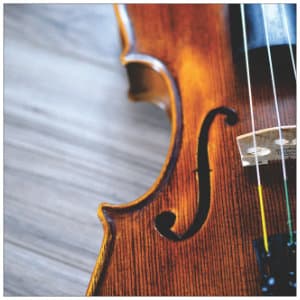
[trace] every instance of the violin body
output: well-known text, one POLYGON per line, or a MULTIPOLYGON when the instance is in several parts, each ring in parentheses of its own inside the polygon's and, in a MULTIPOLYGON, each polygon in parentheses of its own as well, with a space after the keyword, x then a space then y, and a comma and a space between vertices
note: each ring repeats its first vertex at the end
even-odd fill
MULTIPOLYGON (((122 63, 127 67, 131 86, 130 95, 132 99, 150 101, 164 107, 169 115, 172 127, 169 152, 159 177, 151 188, 140 198, 125 205, 111 205, 105 202, 99 206, 98 214, 104 226, 105 234, 99 256, 86 295, 196 295, 200 296, 241 295, 261 295, 262 276, 255 247, 262 239, 261 213, 257 193, 257 182, 255 167, 243 167, 237 141, 238 136, 251 132, 251 122, 247 81, 244 59, 236 55, 233 47, 230 5, 221 4, 181 5, 159 5, 140 4, 115 7, 124 48, 121 58, 122 63)), ((256 130, 262 130, 277 127, 277 122, 269 67, 265 48, 259 47, 249 56, 256 130)), ((287 234, 286 210, 280 161, 259 165, 263 187, 265 215, 269 237, 287 234)), ((279 111, 282 125, 296 125, 296 86, 292 71, 288 47, 275 46, 273 51, 279 111)), ((292 218, 295 231, 296 179, 296 160, 286 159, 286 166, 292 218)))

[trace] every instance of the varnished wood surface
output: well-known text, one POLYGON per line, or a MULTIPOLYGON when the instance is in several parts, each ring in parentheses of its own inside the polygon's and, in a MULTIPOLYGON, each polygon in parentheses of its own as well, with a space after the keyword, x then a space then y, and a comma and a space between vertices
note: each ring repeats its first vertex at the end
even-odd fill
MULTIPOLYGON (((136 47, 124 47, 131 50, 124 54, 123 61, 132 60, 134 53, 150 54, 164 62, 176 80, 180 93, 182 110, 177 111, 183 123, 182 131, 176 132, 176 138, 180 139, 180 152, 176 158, 168 157, 172 163, 172 175, 161 175, 161 180, 168 179, 163 185, 158 182, 153 192, 126 206, 103 205, 99 213, 107 227, 106 234, 107 238, 99 257, 102 264, 96 265, 91 281, 89 294, 106 295, 258 295, 260 291, 260 278, 252 241, 262 237, 255 171, 242 168, 236 142, 237 136, 251 131, 247 87, 244 67, 233 60, 231 48, 226 7, 222 5, 188 5, 182 6, 158 5, 129 5, 128 9, 135 32, 136 47), (202 123, 208 112, 220 106, 229 106, 237 111, 240 120, 233 128, 226 125, 222 117, 218 116, 211 127, 209 138, 209 151, 211 194, 211 205, 207 220, 199 231, 189 239, 177 242, 162 237, 155 227, 154 218, 163 211, 172 211, 177 217, 172 230, 178 234, 183 234, 191 225, 196 211, 198 192, 198 181, 196 175, 198 138, 202 123)), ((269 235, 287 232, 283 189, 280 164, 261 167, 269 235)), ((268 66, 265 60, 251 55, 257 62, 251 70, 254 75, 252 88, 255 101, 256 128, 261 129, 276 126, 276 119, 268 66)), ((283 125, 295 124, 295 83, 293 79, 291 65, 284 63, 275 66, 278 79, 279 108, 283 125)), ((295 222, 295 163, 290 161, 287 165, 293 216, 295 222)))
POLYGON ((130 201, 144 193, 151 185, 158 175, 166 155, 169 142, 169 124, 163 112, 150 104, 133 104, 127 100, 128 79, 119 59, 121 49, 117 26, 111 5, 5 5, 4 13, 4 78, 4 164, 4 295, 9 296, 84 296, 102 240, 103 230, 97 216, 97 208, 100 202, 123 203, 130 201))

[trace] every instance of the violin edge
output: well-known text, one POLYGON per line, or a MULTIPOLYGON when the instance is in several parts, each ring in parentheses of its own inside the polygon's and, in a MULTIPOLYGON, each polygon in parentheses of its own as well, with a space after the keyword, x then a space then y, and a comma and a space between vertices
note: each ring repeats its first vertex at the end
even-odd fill
POLYGON ((102 224, 104 233, 102 242, 99 253, 97 257, 95 265, 89 281, 85 296, 92 296, 96 295, 97 287, 101 281, 101 276, 103 273, 107 259, 109 256, 109 251, 112 247, 113 236, 111 227, 112 225, 109 221, 109 219, 105 217, 105 212, 104 214, 103 208, 105 204, 101 203, 98 208, 98 216, 102 224))
POLYGON ((134 210, 142 207, 151 201, 154 200, 163 187, 167 182, 175 167, 177 158, 180 148, 182 133, 181 103, 176 83, 166 66, 159 60, 151 56, 136 52, 135 47, 135 40, 133 31, 129 17, 126 10, 125 4, 114 4, 114 9, 118 24, 122 41, 123 47, 120 57, 120 61, 124 67, 131 63, 136 63, 150 67, 154 71, 158 73, 166 84, 169 97, 170 107, 169 115, 171 122, 171 131, 170 142, 166 158, 159 174, 152 186, 142 195, 136 199, 125 204, 118 204, 102 203, 99 205, 97 214, 102 224, 104 233, 102 243, 89 282, 85 296, 95 296, 98 288, 104 278, 107 264, 113 248, 114 234, 114 225, 113 218, 110 214, 110 211, 117 212, 124 212, 134 210))

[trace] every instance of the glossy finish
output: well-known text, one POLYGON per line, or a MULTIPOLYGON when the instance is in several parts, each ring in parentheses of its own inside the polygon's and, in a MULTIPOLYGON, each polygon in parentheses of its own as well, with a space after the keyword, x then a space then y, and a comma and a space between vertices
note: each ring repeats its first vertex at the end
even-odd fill
MULTIPOLYGON (((130 28, 124 7, 116 7, 124 48, 121 60, 127 67, 131 82, 135 79, 146 86, 140 94, 135 86, 130 93, 138 100, 144 99, 164 104, 171 118, 172 134, 169 152, 159 178, 151 189, 142 197, 126 205, 117 206, 106 204, 100 205, 98 213, 105 230, 104 241, 86 295, 259 295, 261 280, 256 260, 253 241, 262 237, 255 171, 253 168, 242 168, 236 137, 251 131, 247 85, 243 60, 233 60, 230 32, 228 5, 214 5, 128 5, 127 9, 134 31, 129 34, 130 28), (177 241, 161 236, 155 226, 156 216, 168 210, 177 216, 172 231, 181 237, 193 223, 202 194, 206 193, 205 188, 199 190, 199 176, 202 167, 198 163, 198 138, 206 115, 218 107, 230 107, 237 112, 239 120, 233 127, 225 124, 223 116, 216 116, 210 127, 208 139, 208 154, 210 177, 206 188, 210 190, 210 206, 206 220, 199 230, 189 238, 177 241), (152 67, 158 75, 155 79, 147 81, 148 71, 137 71, 139 63, 147 69, 152 67), (159 83, 159 77, 165 84, 159 83), (167 102, 165 94, 169 96, 167 102)), ((251 54, 250 61, 256 130, 274 127, 277 125, 270 78, 265 49, 261 49, 251 54)), ((280 164, 276 163, 260 167, 264 190, 267 225, 269 235, 287 232, 285 203, 280 164)), ((295 84, 288 48, 274 50, 274 54, 280 113, 282 125, 294 125, 296 121, 295 84)), ((295 161, 287 161, 287 168, 293 219, 295 223, 295 161)))

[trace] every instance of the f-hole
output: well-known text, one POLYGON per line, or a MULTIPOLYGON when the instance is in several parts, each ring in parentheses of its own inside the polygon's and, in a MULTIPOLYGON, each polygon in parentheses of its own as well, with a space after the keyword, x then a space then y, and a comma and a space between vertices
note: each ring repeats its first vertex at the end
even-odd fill
POLYGON ((226 115, 225 121, 227 124, 232 126, 236 124, 238 120, 237 114, 233 109, 225 107, 220 107, 215 109, 214 109, 208 113, 203 122, 198 140, 197 171, 198 175, 199 189, 198 194, 197 209, 194 220, 188 230, 183 235, 179 235, 172 231, 172 227, 176 220, 176 216, 173 212, 167 211, 160 213, 155 219, 155 225, 160 234, 169 239, 175 241, 182 241, 189 238, 199 231, 206 219, 210 208, 210 171, 208 155, 208 140, 209 130, 215 118, 218 114, 226 115))

